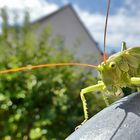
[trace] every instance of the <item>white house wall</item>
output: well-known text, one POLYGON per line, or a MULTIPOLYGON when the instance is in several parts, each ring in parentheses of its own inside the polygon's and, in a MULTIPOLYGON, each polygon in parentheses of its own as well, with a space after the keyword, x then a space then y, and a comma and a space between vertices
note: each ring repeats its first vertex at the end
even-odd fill
POLYGON ((83 62, 86 62, 95 64, 99 64, 101 62, 102 58, 101 51, 97 48, 97 44, 90 36, 77 17, 71 6, 66 6, 68 7, 63 8, 63 10, 60 10, 55 14, 54 15, 47 18, 45 19, 47 20, 40 21, 39 26, 39 28, 37 28, 36 33, 38 36, 43 30, 43 29, 47 27, 47 26, 51 26, 54 37, 58 35, 64 38, 64 46, 75 52, 76 57, 80 59, 82 63, 83 62))

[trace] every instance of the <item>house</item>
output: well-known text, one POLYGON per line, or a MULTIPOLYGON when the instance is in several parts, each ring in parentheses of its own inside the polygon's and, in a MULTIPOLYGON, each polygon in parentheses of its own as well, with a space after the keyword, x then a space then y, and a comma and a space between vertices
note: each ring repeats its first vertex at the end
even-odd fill
POLYGON ((33 24, 37 24, 39 25, 38 28, 34 29, 38 37, 44 29, 45 28, 48 26, 51 26, 54 37, 58 35, 62 37, 64 41, 64 46, 66 47, 73 52, 74 52, 75 57, 79 59, 81 62, 86 63, 99 64, 102 60, 102 53, 98 46, 97 42, 94 40, 82 22, 79 18, 75 11, 71 5, 68 5, 58 10, 51 14, 37 20, 32 23, 33 24))

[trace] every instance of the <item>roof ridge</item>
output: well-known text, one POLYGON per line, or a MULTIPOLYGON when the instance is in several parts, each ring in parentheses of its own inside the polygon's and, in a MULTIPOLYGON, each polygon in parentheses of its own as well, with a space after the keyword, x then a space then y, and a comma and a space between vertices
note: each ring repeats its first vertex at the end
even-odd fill
POLYGON ((42 22, 47 19, 53 16, 54 15, 55 15, 60 12, 67 8, 71 8, 73 11, 72 5, 70 4, 68 4, 60 8, 49 14, 37 19, 38 20, 36 20, 32 22, 31 23, 31 24, 35 24, 39 22, 42 22))

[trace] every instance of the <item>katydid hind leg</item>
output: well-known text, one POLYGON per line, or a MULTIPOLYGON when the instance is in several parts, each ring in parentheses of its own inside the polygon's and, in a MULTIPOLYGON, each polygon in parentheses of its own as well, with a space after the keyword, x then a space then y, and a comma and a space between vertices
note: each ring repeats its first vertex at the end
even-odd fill
POLYGON ((138 87, 137 90, 137 92, 140 92, 140 87, 138 87))
POLYGON ((137 88, 137 92, 140 92, 140 77, 132 77, 130 81, 131 81, 131 84, 138 86, 137 88))
POLYGON ((138 86, 140 86, 140 77, 131 77, 130 82, 132 84, 138 86))

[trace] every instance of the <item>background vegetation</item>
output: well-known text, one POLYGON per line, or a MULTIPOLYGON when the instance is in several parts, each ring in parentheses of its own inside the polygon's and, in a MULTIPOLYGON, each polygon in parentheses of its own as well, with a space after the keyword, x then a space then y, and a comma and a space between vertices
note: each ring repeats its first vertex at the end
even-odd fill
MULTIPOLYGON (((53 67, 36 69, 32 70, 28 70, 20 72, 3 74, 0 75, 0 139, 11 140, 19 140, 21 139, 26 140, 30 139, 53 140, 61 140, 65 138, 74 131, 75 127, 80 124, 83 120, 83 114, 82 105, 79 94, 81 89, 96 83, 96 78, 92 74, 92 69, 86 68, 82 69, 78 67, 70 67, 53 67)), ((54 37, 56 38, 51 38, 51 31, 49 28, 44 31, 41 36, 38 37, 34 36, 34 27, 29 25, 29 17, 28 13, 25 14, 25 18, 24 22, 22 26, 18 26, 15 17, 15 26, 9 26, 8 17, 6 10, 2 9, 1 11, 2 23, 2 32, 0 35, 0 70, 19 67, 29 65, 34 65, 46 63, 63 62, 72 62, 76 61, 73 56, 69 51, 64 49, 63 43, 60 38, 54 37)), ((88 105, 89 111, 89 115, 92 116, 105 107, 105 104, 100 93, 96 94, 90 94, 87 98, 88 105)))

